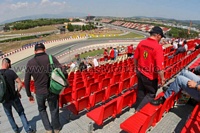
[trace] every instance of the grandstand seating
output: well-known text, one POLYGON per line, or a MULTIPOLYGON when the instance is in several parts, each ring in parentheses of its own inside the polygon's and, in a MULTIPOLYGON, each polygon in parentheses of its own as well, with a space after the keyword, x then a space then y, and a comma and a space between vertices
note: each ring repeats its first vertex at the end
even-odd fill
MULTIPOLYGON (((163 116, 164 113, 167 112, 174 106, 175 100, 177 100, 180 94, 180 93, 175 94, 174 91, 171 96, 168 98, 166 100, 163 105, 158 106, 155 112, 154 108, 156 107, 149 104, 145 105, 141 110, 130 117, 120 124, 120 127, 124 130, 128 132, 146 132, 147 130, 150 126, 154 126, 158 121, 160 121, 163 116), (144 118, 142 120, 138 119, 140 118, 144 118)), ((178 56, 180 57, 175 58, 170 62, 169 66, 170 67, 165 70, 165 77, 166 79, 170 79, 171 77, 177 73, 190 62, 195 59, 198 54, 199 50, 197 50, 189 55, 185 55, 185 54, 178 56)), ((190 131, 199 131, 200 129, 199 124, 200 123, 193 120, 189 120, 190 125, 196 126, 194 130, 194 128, 190 129, 190 131)), ((162 92, 155 98, 159 98, 159 97, 164 95, 164 93, 162 92)), ((187 123, 183 130, 185 131, 185 128, 189 128, 188 127, 187 123)))
MULTIPOLYGON (((59 102, 59 106, 62 107, 65 105, 70 111, 76 115, 85 110, 89 111, 87 114, 88 117, 95 121, 95 124, 102 125, 106 119, 111 117, 114 118, 118 115, 122 113, 124 109, 129 108, 135 103, 137 90, 130 90, 130 87, 137 84, 137 77, 133 69, 134 64, 133 59, 124 59, 118 62, 112 62, 112 64, 105 64, 98 67, 92 68, 90 70, 86 70, 82 72, 78 71, 70 73, 68 78, 71 86, 64 90, 60 95, 59 102), (101 113, 95 113, 101 111, 101 113)), ((156 107, 148 104, 137 113, 132 116, 120 125, 122 129, 128 132, 145 132, 149 128, 156 125, 156 123, 162 119, 164 113, 169 111, 173 107, 175 100, 179 97, 173 93, 165 102, 163 105, 156 107), (131 123, 131 127, 129 124, 126 123, 131 123)), ((165 60, 165 70, 164 68, 165 78, 168 80, 176 74, 193 60, 196 58, 200 51, 200 50, 196 50, 190 54, 186 55, 186 53, 177 55, 173 59, 165 60)), ((170 48, 164 49, 164 54, 166 57, 173 52, 170 52, 170 48)), ((34 92, 34 83, 35 82, 31 81, 31 91, 34 92)), ((192 123, 196 124, 193 117, 191 117, 188 123, 192 123)), ((156 98, 164 95, 161 92, 156 98)), ((131 27, 133 26, 131 23, 131 27)), ((188 128, 186 124, 186 128, 188 128)))
POLYGON ((195 133, 200 132, 200 103, 198 103, 193 110, 190 117, 189 118, 183 128, 181 132, 182 133, 195 133))

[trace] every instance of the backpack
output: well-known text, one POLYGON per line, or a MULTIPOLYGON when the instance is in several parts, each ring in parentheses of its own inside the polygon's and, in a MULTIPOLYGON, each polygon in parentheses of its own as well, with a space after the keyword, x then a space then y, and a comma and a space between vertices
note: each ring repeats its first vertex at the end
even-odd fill
POLYGON ((69 85, 66 78, 65 77, 65 76, 60 68, 56 68, 53 62, 52 56, 50 55, 49 54, 49 58, 51 69, 52 70, 50 76, 50 92, 54 93, 55 94, 60 94, 61 91, 69 85))
POLYGON ((16 94, 14 91, 12 91, 11 87, 7 81, 6 80, 6 76, 4 74, 6 70, 4 71, 1 70, 0 73, 0 103, 3 103, 10 100, 15 98, 16 94))
POLYGON ((7 86, 6 83, 5 78, 2 72, 0 72, 0 103, 4 103, 5 102, 5 98, 7 90, 7 86))

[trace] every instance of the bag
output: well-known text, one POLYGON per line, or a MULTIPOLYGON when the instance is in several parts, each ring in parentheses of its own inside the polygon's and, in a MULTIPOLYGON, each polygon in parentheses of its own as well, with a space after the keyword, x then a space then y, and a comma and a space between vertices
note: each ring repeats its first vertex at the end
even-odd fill
POLYGON ((68 86, 67 79, 66 80, 65 76, 60 68, 55 68, 55 66, 53 62, 52 56, 50 54, 49 56, 50 64, 52 72, 51 71, 50 78, 50 91, 55 94, 60 94, 61 91, 68 86))
POLYGON ((6 94, 7 90, 7 87, 4 75, 2 75, 4 74, 0 72, 0 103, 4 103, 5 101, 6 94))

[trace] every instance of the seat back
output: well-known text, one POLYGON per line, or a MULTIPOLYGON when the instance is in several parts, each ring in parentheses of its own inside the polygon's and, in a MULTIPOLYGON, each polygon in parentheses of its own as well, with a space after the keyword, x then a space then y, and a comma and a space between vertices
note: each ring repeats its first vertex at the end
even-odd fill
POLYGON ((90 102, 91 106, 94 106, 99 103, 104 102, 106 97, 105 96, 105 90, 101 90, 96 92, 92 95, 91 96, 90 100, 91 98, 90 102))
POLYGON ((101 87, 102 89, 109 86, 110 84, 110 78, 106 78, 102 80, 101 87))
POLYGON ((119 83, 117 83, 115 84, 111 86, 110 86, 109 90, 110 89, 109 91, 108 98, 113 96, 113 95, 117 96, 119 93, 119 83))
POLYGON ((79 112, 85 109, 89 109, 90 107, 89 101, 89 97, 87 96, 81 99, 77 100, 77 111, 79 112))
POLYGON ((82 88, 77 88, 79 89, 75 90, 75 95, 74 100, 80 99, 81 98, 85 96, 86 96, 86 87, 80 87, 82 88))
POLYGON ((91 78, 87 80, 87 87, 89 87, 93 82, 94 84, 95 79, 93 78, 91 78))
POLYGON ((113 79, 113 83, 116 83, 120 82, 121 76, 121 74, 118 74, 114 75, 113 79))
POLYGON ((77 83, 76 83, 74 87, 74 89, 80 88, 84 86, 84 82, 82 81, 77 83))
POLYGON ((89 88, 90 90, 90 94, 95 92, 99 90, 99 83, 97 82, 92 84, 91 84, 89 88))
POLYGON ((103 120, 104 120, 110 117, 115 117, 117 112, 117 100, 114 100, 110 102, 104 105, 103 104, 104 109, 103 120))
POLYGON ((59 95, 59 107, 63 107, 64 104, 68 104, 67 103, 72 101, 72 92, 69 92, 59 95))
POLYGON ((123 81, 120 88, 121 92, 130 88, 130 78, 128 78, 124 80, 123 81))

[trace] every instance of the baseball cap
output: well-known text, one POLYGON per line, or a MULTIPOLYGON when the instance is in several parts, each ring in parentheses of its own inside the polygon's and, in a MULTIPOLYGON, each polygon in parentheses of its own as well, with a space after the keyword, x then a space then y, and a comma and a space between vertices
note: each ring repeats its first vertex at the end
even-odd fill
POLYGON ((44 51, 45 47, 43 43, 37 43, 35 46, 35 51, 39 49, 43 49, 44 51))
POLYGON ((11 68, 11 60, 9 58, 5 58, 2 60, 4 60, 9 64, 9 68, 11 68))
POLYGON ((166 38, 163 33, 163 30, 158 26, 154 26, 156 27, 153 27, 149 33, 152 34, 150 33, 155 33, 159 34, 163 37, 166 38))

